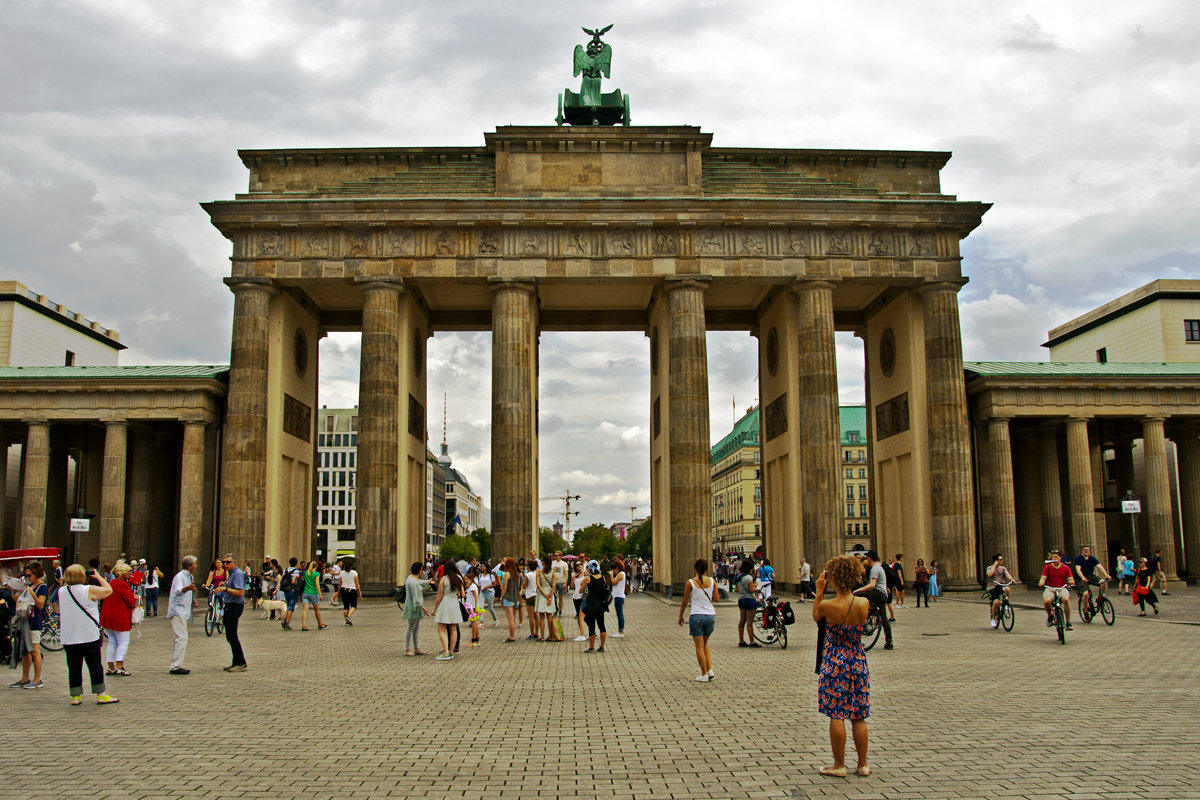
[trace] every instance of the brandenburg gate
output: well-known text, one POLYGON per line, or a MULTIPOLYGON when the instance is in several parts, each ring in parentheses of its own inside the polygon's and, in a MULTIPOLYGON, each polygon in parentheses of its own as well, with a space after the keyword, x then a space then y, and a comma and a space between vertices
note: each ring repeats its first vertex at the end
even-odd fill
POLYGON ((696 558, 711 556, 707 330, 743 330, 757 337, 761 400, 765 546, 783 582, 794 582, 801 554, 817 565, 843 550, 835 331, 852 331, 864 341, 876 542, 882 552, 936 553, 948 585, 977 586, 971 465, 957 294, 964 283, 959 245, 989 207, 942 193, 939 174, 950 154, 929 152, 712 147, 712 135, 691 126, 500 126, 478 147, 406 147, 240 151, 250 175, 248 192, 203 206, 232 245, 233 334, 220 497, 222 547, 245 558, 309 552, 312 526, 319 339, 329 331, 362 331, 356 549, 366 592, 388 591, 424 552, 426 442, 426 342, 436 331, 491 330, 493 554, 523 555, 536 545, 538 481, 538 344, 540 331, 634 330, 646 334, 651 375, 648 409, 656 584, 681 584, 696 558))

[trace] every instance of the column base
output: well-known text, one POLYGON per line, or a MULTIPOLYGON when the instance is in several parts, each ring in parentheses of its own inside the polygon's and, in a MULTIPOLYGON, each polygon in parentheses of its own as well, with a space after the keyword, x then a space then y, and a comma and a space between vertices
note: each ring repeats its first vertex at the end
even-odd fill
POLYGON ((391 597, 397 585, 388 582, 367 582, 360 579, 360 583, 363 597, 391 597))

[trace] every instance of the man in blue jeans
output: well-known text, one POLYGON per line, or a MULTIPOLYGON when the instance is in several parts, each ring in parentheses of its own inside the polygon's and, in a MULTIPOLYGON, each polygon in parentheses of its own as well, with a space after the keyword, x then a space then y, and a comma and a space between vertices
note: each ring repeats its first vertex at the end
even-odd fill
POLYGON ((228 672, 241 672, 247 669, 245 658, 238 636, 238 624, 244 608, 246 579, 245 573, 237 567, 237 561, 233 554, 228 554, 221 559, 227 574, 226 583, 215 590, 223 595, 224 610, 223 615, 226 638, 232 653, 232 664, 222 669, 228 672))

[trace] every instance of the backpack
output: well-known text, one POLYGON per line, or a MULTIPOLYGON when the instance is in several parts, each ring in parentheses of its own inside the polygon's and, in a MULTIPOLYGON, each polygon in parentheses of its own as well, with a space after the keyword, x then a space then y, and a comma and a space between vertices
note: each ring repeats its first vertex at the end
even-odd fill
POLYGON ((289 569, 284 572, 280 580, 279 587, 281 591, 294 593, 298 592, 302 585, 303 579, 298 575, 294 569, 289 569))
POLYGON ((887 587, 888 590, 901 588, 901 583, 898 572, 885 562, 879 562, 882 567, 886 577, 887 587))
POLYGON ((592 591, 595 584, 594 580, 589 579, 588 585, 584 589, 583 607, 593 613, 607 612, 611 601, 611 585, 607 576, 602 576, 602 590, 597 587, 596 591, 592 591))
POLYGON ((406 585, 399 585, 394 591, 395 600, 400 604, 406 603, 407 592, 406 591, 406 585))

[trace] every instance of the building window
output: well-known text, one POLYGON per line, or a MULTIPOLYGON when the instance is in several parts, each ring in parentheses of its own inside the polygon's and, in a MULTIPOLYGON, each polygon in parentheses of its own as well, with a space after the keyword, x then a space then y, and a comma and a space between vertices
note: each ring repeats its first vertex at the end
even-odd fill
POLYGON ((864 501, 867 497, 867 488, 865 484, 859 486, 859 499, 864 501))
POLYGON ((335 417, 332 415, 328 415, 325 420, 325 429, 328 433, 334 431, 335 427, 335 417))
POLYGON ((865 468, 859 468, 858 472, 858 476, 860 479, 864 479, 867 477, 865 468))
POLYGON ((846 516, 852 518, 855 516, 854 509, 854 504, 849 502, 846 506, 846 516))
POLYGON ((351 415, 349 423, 349 430, 353 432, 353 431, 357 431, 358 419, 358 415, 351 415))
POLYGON ((869 536, 869 523, 863 523, 862 528, 862 536, 869 536))
POLYGON ((65 350, 64 366, 74 366, 76 362, 76 355, 73 351, 65 350))
POLYGON ((860 503, 860 517, 864 517, 868 516, 868 507, 866 503, 860 503))
POLYGON ((1190 342, 1200 342, 1200 319, 1193 319, 1191 320, 1184 320, 1185 330, 1185 341, 1190 342))
POLYGON ((859 443, 859 433, 855 431, 847 433, 847 441, 852 444, 855 444, 859 443))
POLYGON ((357 433, 355 433, 350 435, 350 446, 357 447, 358 437, 357 433))
POLYGON ((849 536, 853 535, 853 526, 851 523, 847 523, 846 530, 846 535, 849 536))
POLYGON ((754 499, 757 501, 762 499, 761 490, 761 486, 754 486, 754 499))
POLYGON ((851 451, 847 450, 844 453, 844 460, 847 464, 852 461, 852 456, 851 451))
POLYGON ((356 453, 357 452, 353 451, 349 453, 349 465, 352 469, 356 467, 356 453))
POLYGON ((854 499, 854 491, 853 486, 845 486, 845 490, 847 499, 854 499))
POLYGON ((1103 364, 1108 363, 1107 351, 1106 348, 1101 348, 1096 351, 1095 355, 1096 357, 1096 362, 1103 364))
POLYGON ((761 505, 756 504, 755 509, 755 518, 761 518, 761 505))
POLYGON ((861 527, 861 523, 855 523, 854 526, 854 533, 856 536, 860 534, 861 527))

